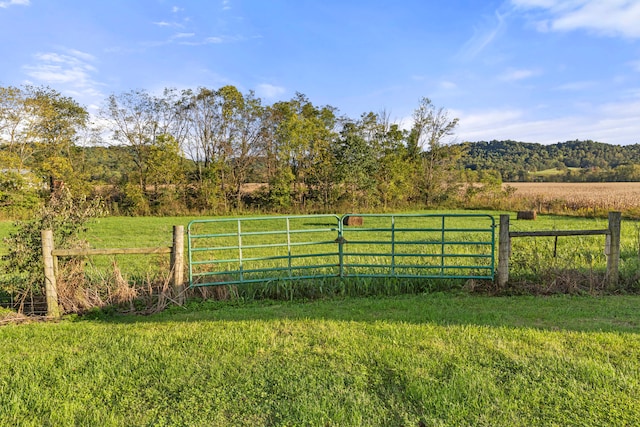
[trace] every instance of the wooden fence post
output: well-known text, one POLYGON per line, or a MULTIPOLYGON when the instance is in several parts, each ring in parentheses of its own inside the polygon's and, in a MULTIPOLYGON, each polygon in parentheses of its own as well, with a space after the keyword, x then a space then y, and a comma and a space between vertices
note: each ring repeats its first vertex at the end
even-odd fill
POLYGON ((503 287, 507 285, 509 278, 509 258, 511 250, 511 246, 509 232, 509 215, 500 215, 499 238, 498 263, 498 286, 503 287))
POLYGON ((53 254, 54 243, 52 230, 41 230, 42 246, 42 250, 44 265, 45 287, 45 291, 47 306, 47 317, 57 318, 60 317, 60 309, 58 303, 57 286, 55 272, 55 262, 53 254))
POLYGON ((619 272, 620 246, 621 222, 621 212, 609 212, 608 219, 609 225, 608 229, 609 233, 606 237, 605 249, 605 253, 607 257, 607 263, 606 276, 609 289, 613 289, 618 286, 619 272))
POLYGON ((173 286, 178 303, 182 305, 184 302, 184 232, 184 226, 173 226, 173 243, 171 255, 172 287, 173 286))

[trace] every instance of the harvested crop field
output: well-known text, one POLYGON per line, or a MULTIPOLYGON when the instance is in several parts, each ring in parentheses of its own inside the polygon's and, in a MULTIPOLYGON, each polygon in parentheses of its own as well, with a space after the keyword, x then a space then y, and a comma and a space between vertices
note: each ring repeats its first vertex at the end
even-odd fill
POLYGON ((525 202, 529 208, 539 212, 552 211, 573 211, 582 213, 597 212, 608 210, 614 210, 629 213, 640 213, 640 182, 575 183, 528 183, 505 183, 504 187, 511 187, 516 189, 513 199, 525 202))

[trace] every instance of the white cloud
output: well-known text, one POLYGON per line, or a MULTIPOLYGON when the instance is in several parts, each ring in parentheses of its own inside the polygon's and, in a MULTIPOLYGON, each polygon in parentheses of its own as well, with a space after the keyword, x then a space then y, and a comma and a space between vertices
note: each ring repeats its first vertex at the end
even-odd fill
POLYGON ((229 10, 231 9, 230 0, 223 0, 222 3, 222 9, 225 10, 229 10))
MULTIPOLYGON (((214 36, 212 37, 208 37, 204 39, 196 40, 182 40, 178 42, 178 43, 182 45, 193 46, 199 46, 211 44, 221 44, 225 42, 225 40, 221 37, 214 36)), ((171 39, 172 40, 176 39, 175 38, 175 37, 171 39)))
POLYGON ((34 55, 35 63, 23 66, 26 73, 33 80, 32 83, 37 84, 51 85, 65 94, 77 98, 78 102, 94 103, 105 98, 100 89, 103 85, 94 80, 93 75, 98 71, 94 65, 95 57, 87 53, 72 49, 66 49, 62 52, 50 52, 38 53, 34 55))
POLYGON ((173 12, 171 13, 177 13, 183 11, 184 9, 177 6, 173 6, 171 11, 173 12))
POLYGON ((259 84, 256 89, 256 94, 261 97, 268 99, 273 99, 285 93, 286 89, 282 87, 264 83, 265 84, 259 84))
POLYGON ((440 87, 444 89, 449 90, 457 89, 458 87, 459 86, 455 83, 450 81, 444 81, 440 82, 440 87))
POLYGON ((224 40, 222 37, 214 36, 212 37, 208 37, 205 39, 205 43, 210 44, 219 44, 224 42, 224 40))
POLYGON ((514 109, 508 109, 504 110, 492 110, 480 112, 466 113, 462 111, 452 110, 450 112, 451 116, 460 118, 460 126, 461 132, 466 134, 483 133, 486 129, 497 128, 501 128, 520 119, 524 113, 520 110, 514 109))
POLYGON ((11 6, 16 5, 29 6, 30 4, 30 0, 10 0, 8 1, 0 1, 0 8, 7 8, 11 6))
POLYGON ((512 0, 512 3, 518 6, 525 7, 531 7, 552 8, 558 5, 560 1, 554 0, 512 0))
POLYGON ((517 9, 530 10, 537 10, 542 9, 546 12, 545 17, 536 20, 536 26, 541 31, 562 31, 585 30, 608 36, 620 36, 630 38, 640 38, 640 1, 636 0, 573 0, 569 1, 563 0, 510 0, 517 9))
POLYGON ((514 110, 510 109, 474 112, 458 112, 454 116, 461 118, 456 133, 457 139, 463 141, 513 140, 548 144, 578 139, 589 139, 607 143, 623 145, 627 144, 640 143, 640 123, 637 119, 640 114, 640 99, 623 102, 606 104, 597 108, 592 108, 592 113, 587 115, 569 115, 553 118, 538 119, 521 110, 514 110))
POLYGON ((177 33, 172 36, 172 39, 181 39, 194 37, 197 34, 193 33, 177 33))
POLYGON ((154 25, 161 27, 178 28, 182 28, 183 26, 182 24, 175 22, 159 21, 157 22, 153 22, 154 25))
POLYGON ((591 81, 578 81, 576 82, 572 82, 566 83, 556 87, 555 90, 568 91, 584 91, 593 87, 598 83, 591 81))
POLYGON ((511 69, 500 76, 500 79, 506 81, 517 81, 529 78, 539 74, 539 72, 534 70, 524 69, 511 69))

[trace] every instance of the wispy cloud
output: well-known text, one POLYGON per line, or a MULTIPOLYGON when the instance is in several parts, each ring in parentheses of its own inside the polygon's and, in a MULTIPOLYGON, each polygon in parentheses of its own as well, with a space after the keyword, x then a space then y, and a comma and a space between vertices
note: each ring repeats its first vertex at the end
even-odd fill
POLYGON ((442 89, 449 90, 457 89, 458 87, 459 86, 455 83, 450 81, 441 81, 439 84, 439 85, 442 89))
MULTIPOLYGON (((189 36, 191 40, 180 40, 175 42, 183 45, 194 46, 213 45, 230 43, 241 42, 247 40, 247 39, 241 36, 211 36, 200 39, 195 39, 195 34, 189 36)), ((170 41, 174 41, 177 37, 173 37, 170 41)), ((184 33, 187 34, 193 34, 191 33, 184 33)))
POLYGON ((506 16, 499 11, 496 11, 493 17, 486 17, 483 23, 477 27, 474 28, 474 34, 463 46, 458 56, 466 60, 473 59, 489 46, 498 36, 504 29, 506 16))
POLYGON ((230 0, 222 0, 222 9, 225 10, 229 10, 231 9, 230 0))
POLYGON ((9 0, 7 1, 0 1, 0 8, 7 8, 11 6, 17 5, 28 6, 30 5, 30 0, 9 0))
POLYGON ((516 9, 531 11, 541 11, 543 15, 537 15, 534 19, 537 28, 541 31, 562 31, 585 30, 593 32, 597 34, 609 36, 620 36, 628 38, 640 38, 640 2, 636 0, 575 0, 571 1, 561 0, 510 0, 516 9))
POLYGON ((182 39, 191 38, 195 36, 197 34, 193 33, 175 33, 171 38, 175 40, 176 39, 182 39))
POLYGON ((537 70, 523 69, 511 69, 501 75, 500 79, 504 81, 517 81, 526 79, 535 76, 541 73, 537 70))
POLYGON ((97 68, 92 64, 96 61, 94 56, 85 52, 72 49, 63 49, 62 52, 44 52, 33 55, 34 63, 22 66, 28 76, 35 81, 31 83, 55 86, 66 94, 73 96, 84 102, 96 102, 96 99, 103 99, 104 95, 100 89, 103 85, 97 82, 92 76, 97 73, 97 68))
POLYGON ((555 88, 556 90, 567 91, 583 91, 591 88, 595 86, 597 82, 589 81, 578 81, 576 82, 570 82, 560 85, 555 88))
POLYGON ((264 83, 258 85, 256 89, 256 94, 260 97, 267 99, 274 99, 283 94, 286 93, 286 89, 280 86, 271 85, 271 84, 264 83))
POLYGON ((206 37, 208 38, 204 39, 203 44, 220 44, 225 42, 225 38, 217 36, 212 36, 214 37, 206 37))
POLYGON ((183 28, 183 24, 176 22, 160 21, 156 21, 158 22, 153 22, 153 24, 160 27, 179 28, 183 28))

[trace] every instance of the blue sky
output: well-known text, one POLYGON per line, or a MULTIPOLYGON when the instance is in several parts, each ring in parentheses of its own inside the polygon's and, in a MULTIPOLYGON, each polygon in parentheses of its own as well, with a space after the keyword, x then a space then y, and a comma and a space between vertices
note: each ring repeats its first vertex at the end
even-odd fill
POLYGON ((385 111, 391 118, 409 127, 411 114, 423 96, 461 120, 455 136, 456 142, 502 139, 549 143, 585 138, 615 144, 640 143, 640 0, 151 0, 0 0, 0 86, 31 84, 49 86, 72 97, 95 113, 108 95, 141 88, 157 94, 164 88, 217 88, 231 83, 244 92, 254 90, 266 104, 289 99, 301 91, 316 105, 330 105, 353 119, 364 113, 385 111))

